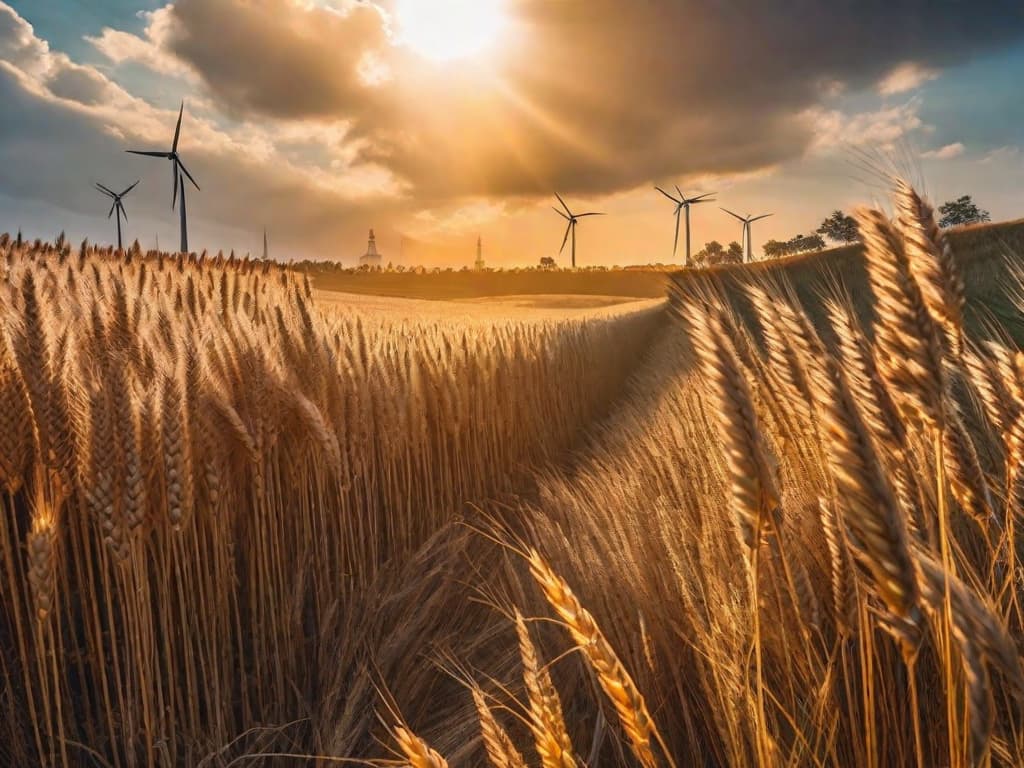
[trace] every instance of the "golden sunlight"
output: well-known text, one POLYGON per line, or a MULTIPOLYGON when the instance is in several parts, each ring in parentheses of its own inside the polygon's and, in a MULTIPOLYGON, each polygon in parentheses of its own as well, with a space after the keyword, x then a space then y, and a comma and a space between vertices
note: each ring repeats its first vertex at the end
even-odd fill
POLYGON ((504 10, 504 0, 399 0, 396 7, 398 24, 399 41, 423 57, 440 62, 477 56, 493 48, 501 39, 507 20, 504 10))

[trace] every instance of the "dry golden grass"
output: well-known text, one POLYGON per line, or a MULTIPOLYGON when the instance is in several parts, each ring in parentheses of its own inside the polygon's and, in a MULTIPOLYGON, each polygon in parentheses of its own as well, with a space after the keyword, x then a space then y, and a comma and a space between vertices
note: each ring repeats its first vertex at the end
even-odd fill
MULTIPOLYGON (((454 306, 446 319, 315 305, 304 279, 270 264, 94 250, 71 253, 40 244, 20 247, 4 239, 0 255, 0 486, 0 579, 0 693, 8 713, 0 727, 0 762, 77 764, 94 759, 115 765, 227 763, 244 752, 300 743, 312 752, 339 744, 353 754, 376 755, 375 685, 405 654, 387 644, 395 634, 382 603, 400 617, 430 604, 410 598, 402 571, 432 551, 453 558, 470 508, 515 489, 517 480, 561 453, 620 389, 664 315, 655 304, 517 318, 488 315, 469 320, 454 306)), ((456 573, 445 567, 441 589, 453 594, 456 573)), ((415 683, 427 692, 442 674, 436 670, 415 683)), ((453 627, 471 619, 454 611, 453 627)))
POLYGON ((677 319, 658 306, 497 311, 435 305, 427 316, 399 307, 318 303, 302 277, 265 264, 84 250, 80 255, 2 241, 0 312, 0 694, 8 715, 0 726, 0 759, 11 764, 153 766, 314 765, 346 760, 417 766, 1014 766, 1024 764, 1022 550, 1015 529, 1024 504, 1024 351, 970 299, 992 264, 960 249, 983 236, 938 232, 928 204, 902 183, 895 191, 896 218, 864 210, 866 289, 852 302, 826 285, 791 284, 792 266, 679 274, 670 300, 677 319))

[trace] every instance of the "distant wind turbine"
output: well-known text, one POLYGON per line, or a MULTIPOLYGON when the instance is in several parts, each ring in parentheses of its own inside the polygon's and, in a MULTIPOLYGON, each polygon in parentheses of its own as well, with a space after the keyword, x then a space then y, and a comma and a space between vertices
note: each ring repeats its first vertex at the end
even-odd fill
POLYGON ((269 260, 268 241, 266 228, 264 228, 263 239, 263 260, 265 261, 269 260))
POLYGON ((690 206, 705 202, 715 202, 708 197, 716 193, 708 193, 690 198, 685 197, 677 185, 675 188, 679 198, 670 194, 656 185, 655 189, 676 204, 675 215, 676 222, 675 229, 675 237, 673 251, 675 257, 678 246, 681 214, 685 211, 686 230, 685 228, 686 251, 685 266, 690 266, 691 258, 690 213, 690 206))
POLYGON ((579 219, 584 217, 591 216, 605 215, 604 213, 594 212, 590 212, 578 214, 573 214, 559 194, 556 191, 555 195, 565 210, 565 214, 557 208, 552 209, 568 222, 563 241, 559 254, 563 252, 571 232, 572 238, 571 252, 572 260, 572 267, 575 268, 576 264, 576 226, 579 219))
POLYGON ((108 215, 108 219, 116 213, 117 217, 117 240, 118 250, 123 250, 122 239, 121 215, 127 220, 127 215, 123 207, 122 198, 138 185, 139 181, 136 182, 120 193, 116 193, 102 184, 96 183, 95 187, 104 194, 113 200, 112 206, 108 215))
POLYGON ((744 263, 750 263, 752 260, 752 233, 751 224, 759 220, 772 216, 772 213, 764 214, 754 217, 750 216, 744 217, 726 209, 722 208, 720 209, 742 222, 743 226, 743 237, 744 263))
POLYGON ((151 157, 165 158, 170 160, 172 165, 173 185, 172 210, 177 203, 179 183, 181 187, 180 227, 181 239, 180 253, 188 253, 187 222, 184 179, 182 173, 199 190, 201 189, 187 169, 181 161, 177 151, 182 121, 184 103, 182 102, 179 112, 171 150, 167 152, 141 151, 127 150, 129 153, 151 157))

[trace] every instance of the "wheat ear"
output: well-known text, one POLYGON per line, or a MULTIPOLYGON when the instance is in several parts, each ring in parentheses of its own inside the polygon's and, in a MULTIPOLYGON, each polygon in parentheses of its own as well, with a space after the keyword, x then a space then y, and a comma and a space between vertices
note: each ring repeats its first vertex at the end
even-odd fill
POLYGON ((551 606, 565 623, 573 638, 597 675, 600 686, 612 703, 638 762, 645 768, 655 768, 656 764, 651 743, 653 737, 663 744, 641 693, 598 626, 594 618, 580 603, 566 582, 552 570, 536 550, 531 550, 529 560, 531 573, 551 606))
POLYGON ((526 768, 526 764, 521 754, 517 749, 506 731, 498 722, 486 701, 482 692, 474 687, 472 694, 481 728, 482 739, 489 759, 493 768, 526 768))
POLYGON ((524 684, 529 702, 531 729, 543 768, 575 768, 576 764, 573 754, 572 744, 566 728, 560 699, 546 668, 542 666, 524 619, 517 610, 515 618, 523 669, 524 684))
POLYGON ((897 222, 904 239, 910 271, 921 290, 922 297, 932 316, 939 322, 951 351, 959 358, 963 348, 963 310, 965 302, 965 288, 960 268, 945 234, 937 224, 932 206, 924 200, 908 182, 900 178, 896 182, 894 198, 897 215, 897 222))
POLYGON ((871 286, 876 298, 876 310, 880 320, 876 329, 877 344, 881 353, 878 358, 878 370, 893 392, 904 418, 940 429, 944 426, 946 380, 940 331, 926 305, 919 286, 912 278, 903 238, 893 225, 879 210, 859 209, 856 214, 866 249, 867 265, 871 286))
POLYGON ((408 729, 400 725, 396 725, 391 729, 400 750, 406 761, 404 765, 408 768, 448 768, 448 763, 438 752, 433 749, 422 739, 417 736, 408 729))

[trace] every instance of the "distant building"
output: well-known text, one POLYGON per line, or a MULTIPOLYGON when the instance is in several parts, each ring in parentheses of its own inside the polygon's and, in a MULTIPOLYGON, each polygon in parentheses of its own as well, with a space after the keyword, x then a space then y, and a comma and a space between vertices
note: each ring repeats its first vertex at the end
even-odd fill
POLYGON ((373 229, 370 229, 368 242, 367 251, 359 260, 360 265, 381 266, 383 256, 377 250, 375 236, 373 229))
POLYGON ((485 269, 485 263, 483 259, 482 252, 482 238, 478 236, 477 249, 477 253, 476 260, 474 266, 476 270, 481 271, 485 269))

